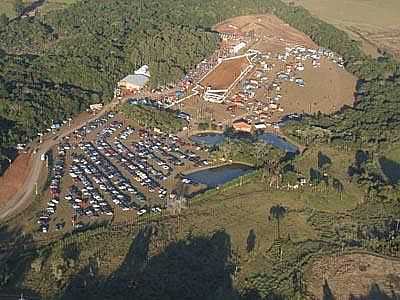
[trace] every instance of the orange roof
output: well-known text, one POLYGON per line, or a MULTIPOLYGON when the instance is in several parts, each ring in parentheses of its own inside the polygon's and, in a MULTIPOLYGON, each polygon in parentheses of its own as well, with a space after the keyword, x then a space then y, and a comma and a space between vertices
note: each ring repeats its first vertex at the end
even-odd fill
POLYGON ((233 128, 238 131, 241 131, 250 132, 252 127, 251 125, 243 121, 238 121, 240 122, 234 122, 233 124, 233 128))

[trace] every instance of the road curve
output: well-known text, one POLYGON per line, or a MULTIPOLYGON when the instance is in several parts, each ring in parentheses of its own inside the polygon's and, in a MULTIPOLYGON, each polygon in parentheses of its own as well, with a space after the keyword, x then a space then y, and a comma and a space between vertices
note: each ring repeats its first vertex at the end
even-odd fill
POLYGON ((3 207, 0 207, 0 220, 5 219, 27 207, 32 200, 35 189, 35 185, 39 180, 40 173, 43 166, 43 161, 41 161, 41 156, 51 149, 53 146, 57 145, 60 140, 85 124, 96 119, 100 115, 115 108, 118 103, 119 102, 113 101, 108 104, 100 111, 94 115, 92 117, 70 127, 65 128, 57 137, 55 140, 53 135, 45 139, 41 144, 36 147, 37 151, 31 158, 32 164, 30 171, 23 184, 23 187, 14 195, 7 202, 3 207))

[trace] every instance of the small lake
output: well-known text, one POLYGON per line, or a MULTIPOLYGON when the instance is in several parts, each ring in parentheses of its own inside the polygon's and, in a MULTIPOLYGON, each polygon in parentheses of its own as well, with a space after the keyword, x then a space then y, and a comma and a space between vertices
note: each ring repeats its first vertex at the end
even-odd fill
POLYGON ((226 165, 219 167, 202 170, 193 172, 183 177, 189 179, 194 183, 199 184, 205 184, 210 188, 214 188, 218 186, 222 185, 234 179, 244 175, 252 171, 253 169, 252 167, 240 164, 229 164, 231 165, 226 165))
MULTIPOLYGON (((281 137, 277 135, 270 133, 263 133, 255 136, 256 139, 267 144, 270 144, 284 151, 293 153, 297 152, 298 148, 294 145, 288 142, 281 137)), ((223 143, 226 138, 225 134, 219 133, 204 133, 196 135, 191 137, 191 140, 196 143, 201 144, 212 146, 215 146, 223 143)))

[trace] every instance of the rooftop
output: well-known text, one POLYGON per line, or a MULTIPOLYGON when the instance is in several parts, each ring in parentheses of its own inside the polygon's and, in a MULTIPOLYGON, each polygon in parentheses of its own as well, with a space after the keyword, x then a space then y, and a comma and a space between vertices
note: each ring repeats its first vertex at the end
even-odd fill
POLYGON ((122 79, 121 82, 124 82, 141 87, 142 87, 148 82, 149 78, 148 76, 136 74, 134 75, 129 75, 122 79))
POLYGON ((143 87, 148 81, 150 77, 150 74, 148 65, 144 65, 135 71, 133 75, 128 75, 121 80, 120 83, 122 82, 126 83, 140 87, 143 87))

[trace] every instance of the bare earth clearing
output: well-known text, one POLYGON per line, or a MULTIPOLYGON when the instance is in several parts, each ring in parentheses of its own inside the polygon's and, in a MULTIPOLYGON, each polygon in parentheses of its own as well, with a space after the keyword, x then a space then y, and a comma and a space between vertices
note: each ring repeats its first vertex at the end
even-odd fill
POLYGON ((274 15, 251 15, 249 16, 242 16, 229 19, 215 26, 215 30, 221 31, 225 28, 232 28, 231 26, 237 27, 241 31, 245 33, 253 31, 257 36, 261 36, 263 39, 251 46, 263 52, 272 52, 283 51, 287 45, 302 45, 311 48, 317 48, 318 46, 307 36, 303 33, 285 23, 274 15))
POLYGON ((299 87, 290 82, 284 82, 282 85, 282 94, 287 95, 280 100, 285 114, 289 113, 302 112, 312 113, 320 111, 324 113, 331 113, 336 111, 345 105, 351 106, 354 101, 354 93, 356 82, 356 78, 351 74, 329 61, 322 59, 320 68, 313 68, 309 62, 305 63, 305 69, 302 76, 306 83, 306 87, 299 87))
POLYGON ((228 89, 230 85, 234 82, 236 78, 240 76, 242 70, 244 70, 249 64, 248 60, 244 57, 241 58, 226 60, 219 65, 199 83, 204 87, 211 86, 212 89, 219 90, 224 89, 228 89))
POLYGON ((12 166, 7 169, 3 176, 0 176, 0 207, 2 207, 18 190, 22 188, 27 176, 28 176, 31 165, 31 154, 20 154, 12 164, 12 166))
MULTIPOLYGON (((280 102, 283 112, 274 112, 270 120, 276 122, 284 115, 291 113, 301 113, 303 112, 312 113, 320 111, 326 113, 332 113, 347 105, 351 106, 354 101, 354 94, 356 83, 356 78, 351 74, 328 59, 322 58, 320 68, 314 68, 308 60, 304 62, 305 71, 297 72, 298 77, 304 78, 305 83, 305 87, 300 87, 291 82, 287 81, 282 82, 281 92, 282 98, 280 102)), ((286 64, 276 59, 275 56, 279 53, 284 53, 286 47, 292 47, 300 45, 313 49, 320 48, 310 38, 303 33, 293 28, 275 16, 269 15, 254 15, 250 16, 242 16, 229 19, 217 25, 215 29, 221 31, 230 31, 235 28, 244 34, 254 32, 257 41, 248 47, 259 50, 263 53, 271 53, 270 58, 265 61, 273 66, 272 70, 267 74, 268 82, 272 82, 278 72, 286 70, 286 64)), ((215 114, 219 121, 225 122, 227 115, 220 112, 215 114)), ((258 91, 256 97, 258 99, 265 98, 268 92, 258 91)), ((243 116, 247 111, 244 109, 237 109, 235 117, 243 116)), ((216 107, 221 105, 209 104, 219 111, 216 107)))
POLYGON ((327 284, 335 297, 335 299, 349 299, 349 295, 358 296, 367 296, 373 285, 378 286, 380 291, 390 296, 392 292, 396 293, 400 292, 400 261, 388 259, 367 254, 350 254, 339 256, 333 256, 321 258, 312 263, 305 272, 308 291, 311 294, 317 299, 323 299, 323 286, 327 284))

